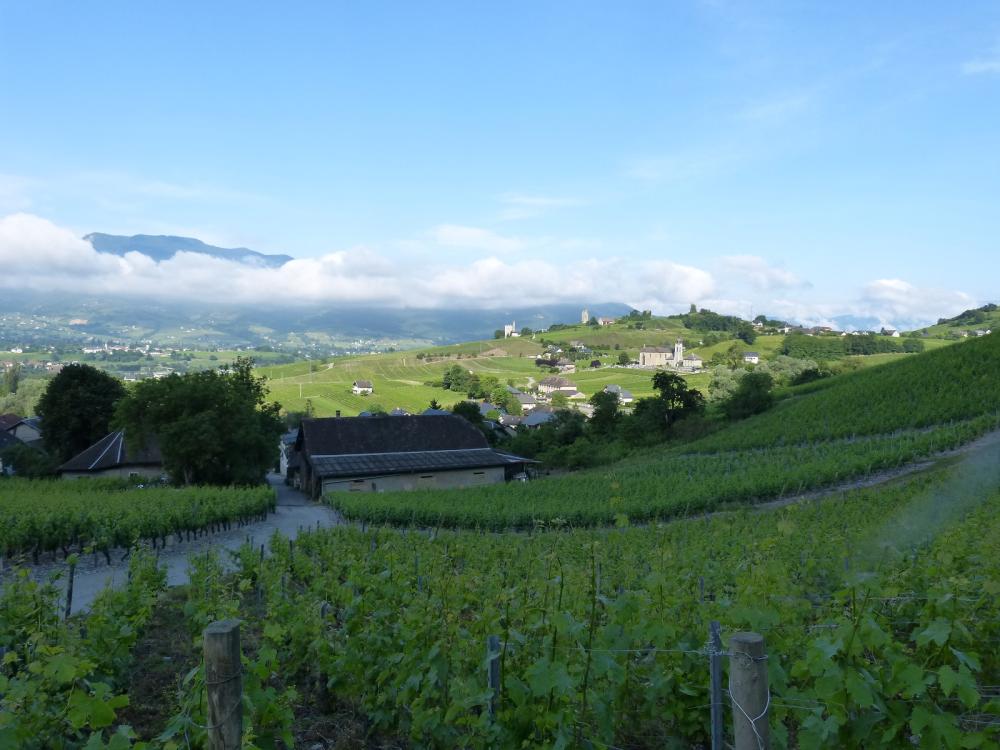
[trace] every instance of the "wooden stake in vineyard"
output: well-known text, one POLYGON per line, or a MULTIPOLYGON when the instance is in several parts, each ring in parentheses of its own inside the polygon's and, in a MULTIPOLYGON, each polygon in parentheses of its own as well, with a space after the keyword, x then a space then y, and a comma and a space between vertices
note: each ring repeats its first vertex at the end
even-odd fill
POLYGON ((758 633, 744 632, 735 634, 729 639, 730 662, 730 696, 732 703, 734 727, 734 750, 770 750, 769 719, 770 699, 764 639, 758 633))
POLYGON ((213 622, 203 632, 205 680, 208 709, 208 736, 210 750, 240 750, 242 743, 242 671, 240 637, 240 621, 235 619, 213 622))

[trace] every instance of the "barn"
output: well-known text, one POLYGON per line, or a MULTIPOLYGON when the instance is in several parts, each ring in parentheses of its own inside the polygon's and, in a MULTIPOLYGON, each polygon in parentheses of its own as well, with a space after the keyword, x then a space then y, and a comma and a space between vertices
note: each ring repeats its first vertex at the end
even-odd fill
POLYGON ((391 417, 340 417, 303 420, 295 444, 297 481, 302 489, 314 497, 330 492, 356 492, 393 491, 429 488, 454 488, 498 483, 524 475, 531 460, 491 449, 482 432, 463 418, 452 415, 429 414, 391 417))

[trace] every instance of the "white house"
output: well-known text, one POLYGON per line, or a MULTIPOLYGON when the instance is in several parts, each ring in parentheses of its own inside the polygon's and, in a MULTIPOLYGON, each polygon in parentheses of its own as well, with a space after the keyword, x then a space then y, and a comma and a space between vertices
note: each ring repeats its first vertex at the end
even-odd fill
POLYGON ((598 324, 601 326, 607 326, 611 325, 615 322, 615 318, 605 317, 598 317, 598 324))
POLYGON ((538 385, 538 389, 540 393, 550 394, 557 391, 572 392, 577 392, 577 386, 567 379, 557 376, 549 376, 540 381, 538 385))
POLYGON ((372 381, 366 380, 358 380, 353 382, 352 387, 352 393, 355 395, 368 395, 372 394, 374 389, 372 381))
POLYGON ((743 359, 744 363, 756 365, 759 364, 760 359, 760 355, 756 352, 745 352, 743 355, 743 359))

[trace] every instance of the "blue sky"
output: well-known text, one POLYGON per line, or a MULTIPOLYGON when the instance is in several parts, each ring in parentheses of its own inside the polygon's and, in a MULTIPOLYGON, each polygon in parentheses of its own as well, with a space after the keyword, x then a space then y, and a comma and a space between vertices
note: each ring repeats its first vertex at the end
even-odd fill
MULTIPOLYGON (((53 274, 24 266, 25 247, 90 232, 182 234, 311 260, 274 282, 294 289, 296 273, 317 278, 309 299, 331 301, 346 288, 357 302, 447 305, 458 301, 503 306, 522 300, 609 299, 670 311, 694 302, 733 312, 767 312, 817 321, 848 312, 902 325, 997 299, 1000 217, 1000 4, 739 2, 519 3, 84 3, 0 0, 0 216, 28 214, 0 231, 0 260, 22 257, 17 283, 55 287, 63 257, 87 251, 71 244, 46 256, 53 274)), ((102 276, 91 289, 112 292, 124 288, 102 276)), ((161 280, 185 270, 154 269, 161 280)))

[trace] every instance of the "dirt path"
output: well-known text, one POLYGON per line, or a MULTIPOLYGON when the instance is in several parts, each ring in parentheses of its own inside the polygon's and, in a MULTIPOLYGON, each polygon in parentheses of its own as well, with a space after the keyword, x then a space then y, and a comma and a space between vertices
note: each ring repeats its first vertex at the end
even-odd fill
MULTIPOLYGON (((265 543, 276 530, 290 538, 295 538, 300 529, 335 526, 344 522, 336 510, 312 501, 300 492, 285 485, 278 474, 270 474, 267 480, 277 491, 277 508, 265 520, 231 530, 206 535, 190 541, 177 542, 172 536, 165 548, 157 552, 160 565, 166 569, 168 586, 179 585, 188 582, 187 561, 189 556, 209 550, 236 550, 250 537, 258 544, 265 543)), ((128 560, 122 560, 126 551, 121 548, 111 551, 112 565, 108 565, 103 556, 82 555, 76 569, 72 607, 74 612, 87 608, 102 589, 109 583, 116 587, 124 584, 127 578, 128 560)), ((65 571, 67 566, 62 561, 27 566, 36 580, 43 580, 56 571, 65 571)))

